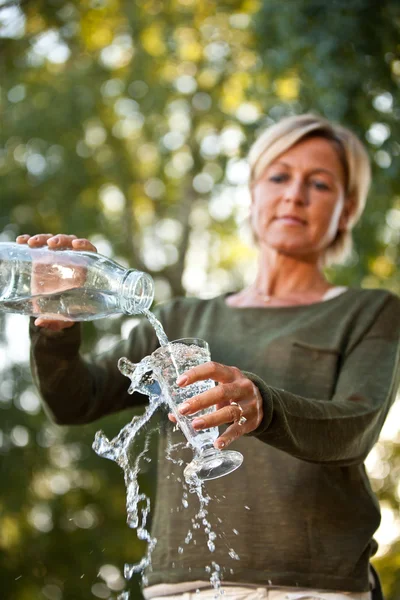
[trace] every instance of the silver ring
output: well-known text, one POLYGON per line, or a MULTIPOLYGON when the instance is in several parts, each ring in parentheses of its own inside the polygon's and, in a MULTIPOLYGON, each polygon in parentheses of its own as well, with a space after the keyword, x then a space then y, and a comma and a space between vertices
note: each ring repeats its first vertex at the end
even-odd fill
POLYGON ((236 423, 240 426, 244 425, 247 421, 246 417, 243 416, 243 408, 237 402, 233 401, 231 401, 230 404, 231 406, 235 406, 239 408, 240 412, 240 414, 239 419, 233 421, 236 423))

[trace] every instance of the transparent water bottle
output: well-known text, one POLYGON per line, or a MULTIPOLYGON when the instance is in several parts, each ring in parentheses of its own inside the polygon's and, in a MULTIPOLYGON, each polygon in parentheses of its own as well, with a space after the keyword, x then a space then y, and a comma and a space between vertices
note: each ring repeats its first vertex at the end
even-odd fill
POLYGON ((154 295, 153 279, 147 274, 133 269, 126 269, 110 259, 95 252, 68 250, 52 250, 47 247, 31 248, 27 244, 7 243, 0 243, 0 310, 43 318, 72 321, 83 321, 92 320, 118 313, 137 314, 151 307, 154 295))

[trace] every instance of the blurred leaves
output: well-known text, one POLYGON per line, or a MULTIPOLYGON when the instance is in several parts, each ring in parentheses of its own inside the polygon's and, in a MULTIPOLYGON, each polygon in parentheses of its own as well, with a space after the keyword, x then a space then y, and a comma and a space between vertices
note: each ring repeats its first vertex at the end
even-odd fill
MULTIPOLYGON (((32 0, 0 4, 0 55, 2 127, 0 133, 0 241, 6 241, 24 232, 61 231, 91 238, 100 251, 125 264, 150 272, 155 279, 158 302, 178 294, 215 295, 252 281, 255 257, 246 227, 248 204, 246 152, 258 132, 284 115, 313 110, 350 127, 364 140, 373 162, 374 183, 364 219, 355 232, 355 249, 349 264, 328 270, 329 277, 340 284, 390 288, 399 294, 400 188, 399 158, 400 6, 397 0, 295 0, 229 0, 197 2, 190 0, 128 2, 124 0, 32 0)), ((139 560, 144 548, 125 524, 125 501, 122 474, 113 463, 99 459, 90 449, 95 432, 102 424, 64 429, 52 425, 41 411, 26 365, 26 336, 18 333, 23 351, 14 350, 18 322, 0 316, 2 369, 0 388, 1 429, 0 440, 3 493, 0 499, 0 565, 3 595, 9 600, 112 598, 124 585, 120 572, 124 562, 139 560)), ((400 443, 398 429, 392 427, 391 436, 382 439, 368 462, 373 485, 385 507, 384 516, 397 515, 399 505, 400 443)), ((130 319, 107 319, 85 326, 85 350, 99 351, 129 331, 130 319)), ((399 597, 399 542, 393 538, 377 561, 389 600, 399 597)), ((105 420, 104 429, 117 431, 132 415, 122 414, 105 420)), ((142 478, 146 490, 154 495, 154 466, 142 478)), ((140 598, 137 581, 133 583, 134 598, 140 598)))

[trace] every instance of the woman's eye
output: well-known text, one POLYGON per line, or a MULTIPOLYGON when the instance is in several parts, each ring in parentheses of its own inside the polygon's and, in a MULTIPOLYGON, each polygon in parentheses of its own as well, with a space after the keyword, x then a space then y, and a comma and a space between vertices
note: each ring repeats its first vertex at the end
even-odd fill
POLYGON ((269 180, 275 183, 279 183, 284 182, 288 180, 288 175, 286 174, 276 174, 270 176, 269 180))
POLYGON ((330 187, 325 182, 321 181, 314 180, 312 183, 313 185, 317 190, 326 191, 330 190, 330 187))

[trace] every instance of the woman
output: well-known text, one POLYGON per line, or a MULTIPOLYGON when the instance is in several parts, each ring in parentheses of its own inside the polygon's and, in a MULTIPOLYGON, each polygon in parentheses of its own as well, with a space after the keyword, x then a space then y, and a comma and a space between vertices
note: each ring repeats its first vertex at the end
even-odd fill
MULTIPOLYGON (((152 532, 157 539, 144 598, 214 598, 205 569, 212 561, 220 565, 227 598, 370 600, 369 560, 378 547, 372 537, 380 522, 379 508, 362 464, 376 441, 397 390, 399 378, 400 299, 385 291, 333 288, 325 278, 322 266, 342 259, 349 251, 352 229, 362 213, 370 181, 369 162, 363 146, 351 132, 314 115, 286 118, 263 133, 250 151, 251 179, 251 223, 259 248, 258 272, 253 286, 209 300, 179 298, 155 309, 170 339, 198 336, 209 341, 213 361, 190 370, 177 381, 183 386, 209 377, 220 384, 180 407, 186 415, 216 404, 217 410, 193 422, 198 429, 223 425, 216 446, 226 448, 235 440, 235 448, 244 454, 244 465, 233 474, 207 483, 208 494, 220 500, 209 506, 212 524, 222 537, 211 556, 200 532, 197 543, 182 544, 198 506, 190 496, 190 507, 175 514, 183 499, 175 464, 165 459, 166 435, 160 437, 157 501, 152 532), (231 557, 230 547, 240 556, 239 562, 231 557)), ((116 362, 123 355, 136 362, 159 346, 149 323, 143 321, 124 342, 89 365, 79 356, 80 326, 37 319, 31 328, 34 375, 46 405, 58 423, 83 423, 144 401, 139 395, 127 396, 125 379, 117 371, 116 362)), ((94 250, 90 242, 69 236, 38 235, 18 237, 19 243, 94 250)), ((184 450, 177 457, 188 463, 191 453, 184 450)), ((173 441, 181 441, 181 433, 172 433, 173 441)))

